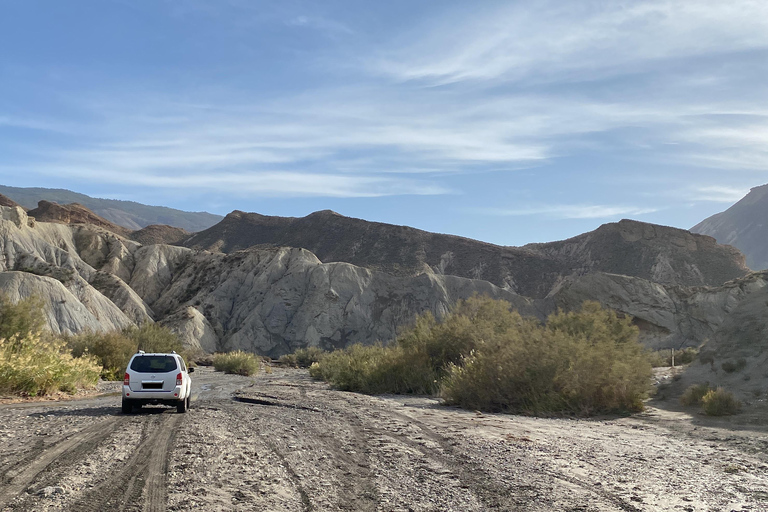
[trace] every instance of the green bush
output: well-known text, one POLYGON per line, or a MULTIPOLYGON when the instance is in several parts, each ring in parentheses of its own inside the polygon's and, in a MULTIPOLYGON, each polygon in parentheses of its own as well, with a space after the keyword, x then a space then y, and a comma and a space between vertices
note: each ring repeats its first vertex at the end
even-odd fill
POLYGON ((260 361, 254 354, 241 351, 237 351, 226 353, 214 354, 213 363, 215 370, 224 372, 230 374, 235 374, 247 376, 258 373, 260 365, 260 361))
POLYGON ((122 380, 123 373, 132 355, 141 350, 147 352, 168 353, 174 351, 180 354, 189 362, 191 354, 187 353, 177 336, 164 326, 154 323, 146 323, 138 327, 132 327, 119 331, 103 333, 85 333, 65 338, 67 345, 75 357, 89 355, 95 357, 102 366, 101 376, 106 380, 122 380))
POLYGON ((579 414, 640 410, 649 388, 651 369, 645 352, 637 341, 638 331, 629 318, 620 318, 613 312, 602 309, 599 304, 586 302, 579 312, 553 314, 545 325, 510 310, 508 302, 476 297, 458 303, 443 322, 438 322, 429 314, 422 315, 388 347, 355 345, 345 350, 331 353, 310 367, 312 377, 325 380, 340 389, 370 393, 434 393, 441 389, 446 401, 471 409, 532 413, 565 412, 579 414))
POLYGON ((34 333, 22 335, 16 335, 8 339, 0 339, 0 391, 33 396, 48 394, 57 391, 73 392, 79 388, 96 386, 100 371, 98 363, 91 357, 74 358, 67 350, 63 339, 34 333))
POLYGON ((426 360, 413 357, 418 355, 409 352, 400 346, 384 347, 380 345, 366 346, 355 344, 343 350, 328 353, 322 360, 310 366, 310 374, 313 378, 327 381, 339 390, 354 391, 372 394, 391 393, 433 393, 437 388, 437 381, 426 360))
POLYGON ((146 322, 138 327, 131 327, 124 330, 123 334, 133 340, 136 344, 138 350, 143 350, 148 353, 169 353, 173 351, 179 353, 183 353, 183 346, 179 338, 166 327, 156 323, 146 322))
POLYGON ((701 405, 702 399, 711 389, 709 383, 702 384, 690 385, 681 396, 680 399, 680 403, 685 406, 701 405))
POLYGON ((132 355, 136 353, 138 345, 136 341, 121 331, 105 333, 86 333, 66 338, 66 343, 71 351, 73 356, 78 357, 89 355, 96 358, 102 368, 101 377, 106 380, 122 380, 123 374, 132 355))
POLYGON ((0 293, 0 338, 8 340, 15 339, 20 340, 29 333, 38 333, 42 332, 45 322, 45 312, 44 305, 41 299, 33 296, 15 303, 11 302, 6 295, 0 293))
POLYGON ((735 372, 740 371, 746 366, 746 359, 740 358, 734 361, 729 360, 721 364, 721 368, 727 373, 731 373, 735 372))
POLYGON ((544 326, 534 320, 521 318, 517 313, 508 313, 508 326, 494 338, 484 341, 459 364, 452 365, 443 387, 443 394, 448 402, 472 409, 539 414, 556 412, 588 415, 606 412, 635 411, 642 409, 642 401, 648 394, 651 368, 644 350, 637 340, 638 331, 629 318, 619 318, 614 312, 603 309, 596 302, 585 302, 580 311, 552 314, 544 326))
POLYGON ((299 349, 293 353, 284 355, 279 358, 279 362, 285 365, 297 368, 308 368, 314 363, 319 362, 327 353, 327 352, 318 347, 309 347, 305 348, 299 349))
POLYGON ((711 389, 705 394, 701 400, 703 411, 706 414, 712 416, 720 416, 736 414, 740 411, 742 403, 736 399, 734 395, 720 387, 716 389, 711 389))

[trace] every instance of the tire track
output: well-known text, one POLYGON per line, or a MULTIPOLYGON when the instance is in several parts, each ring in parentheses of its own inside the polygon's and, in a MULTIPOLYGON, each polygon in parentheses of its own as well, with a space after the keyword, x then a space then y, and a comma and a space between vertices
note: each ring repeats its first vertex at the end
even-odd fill
MULTIPOLYGON (((404 424, 418 428, 421 434, 439 446, 439 450, 428 448, 408 434, 391 430, 386 426, 378 425, 367 416, 361 417, 354 413, 359 407, 342 396, 327 397, 326 405, 334 415, 344 419, 359 432, 366 432, 388 437, 418 451, 426 460, 430 459, 451 470, 452 474, 481 501, 487 510, 528 510, 530 494, 535 488, 528 485, 514 486, 494 481, 481 465, 470 460, 454 446, 455 442, 434 431, 430 426, 415 418, 389 409, 376 408, 383 418, 398 420, 404 424), (329 405, 335 402, 335 408, 329 405)), ((527 468, 527 470, 574 486, 626 512, 641 512, 638 508, 621 497, 601 489, 597 489, 588 482, 554 471, 542 468, 527 468)), ((299 405, 279 404, 287 407, 304 408, 299 405)), ((295 397, 284 397, 292 402, 295 397)))
POLYGON ((66 467, 78 461, 82 455, 86 454, 112 434, 123 420, 118 417, 113 417, 98 422, 74 434, 50 447, 37 450, 21 459, 3 474, 0 490, 0 510, 20 494, 42 473, 55 464, 61 467, 66 467))
POLYGON ((136 443, 137 449, 121 470, 91 490, 68 509, 79 512, 100 512, 106 510, 128 511, 139 510, 157 512, 165 510, 167 494, 166 481, 168 458, 182 414, 158 414, 152 416, 148 416, 140 440, 136 443), (142 502, 142 495, 146 496, 142 502))
MULTIPOLYGON (((588 493, 597 495, 626 512, 641 512, 641 510, 620 497, 602 490, 595 489, 593 485, 580 479, 566 475, 552 470, 533 468, 527 470, 559 480, 580 488, 588 493)), ((439 445, 444 452, 455 455, 456 451, 451 441, 441 435, 436 433, 426 424, 405 414, 398 413, 390 410, 389 415, 400 419, 418 428, 425 435, 439 445)), ((425 453, 424 448, 406 436, 400 434, 404 441, 409 443, 415 448, 425 453)), ((478 480, 477 476, 477 472, 482 472, 481 467, 477 467, 467 474, 472 475, 472 480, 478 480)), ((487 486, 486 480, 481 479, 482 485, 487 486)))
POLYGON ((309 498, 309 495, 302 485, 302 481, 300 477, 286 459, 284 455, 280 451, 275 444, 269 441, 264 441, 265 444, 279 460, 281 464, 289 475, 289 476, 301 498, 303 508, 305 512, 312 512, 314 509, 309 498))
MULTIPOLYGON (((351 438, 345 438, 346 446, 342 443, 341 439, 315 427, 315 421, 306 419, 301 423, 303 431, 300 439, 313 439, 311 450, 328 454, 334 461, 334 468, 329 470, 338 475, 337 492, 339 510, 347 510, 357 512, 366 512, 376 509, 377 491, 369 470, 370 464, 365 452, 368 446, 367 440, 355 418, 343 416, 350 430, 351 438), (355 420, 354 424, 348 420, 355 420)), ((265 439, 264 444, 278 459, 289 475, 300 496, 305 511, 315 510, 310 496, 324 491, 308 487, 303 473, 307 468, 293 467, 281 451, 277 444, 265 439)), ((297 411, 324 414, 328 412, 297 404, 280 397, 258 393, 253 395, 235 397, 234 402, 257 406, 292 409, 297 411), (267 396, 270 400, 262 399, 267 396)), ((280 423, 280 413, 273 417, 280 423)))

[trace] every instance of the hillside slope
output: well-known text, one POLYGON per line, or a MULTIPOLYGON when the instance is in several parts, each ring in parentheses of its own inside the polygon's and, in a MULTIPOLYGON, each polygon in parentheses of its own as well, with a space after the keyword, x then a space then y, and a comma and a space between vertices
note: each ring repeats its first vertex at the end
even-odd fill
POLYGON ((204 230, 220 221, 223 217, 206 212, 188 212, 162 206, 151 206, 129 201, 95 198, 82 194, 63 189, 31 188, 11 187, 0 185, 0 193, 24 207, 31 209, 36 207, 41 200, 64 204, 77 203, 86 207, 101 217, 131 230, 137 230, 152 224, 164 224, 184 229, 191 232, 204 230))
POLYGON ((518 247, 504 247, 456 236, 432 233, 409 227, 385 224, 346 217, 330 211, 320 211, 302 218, 274 217, 236 211, 226 216, 220 223, 187 239, 183 244, 191 248, 228 253, 254 246, 288 246, 306 248, 324 262, 344 262, 397 275, 416 275, 424 272, 487 280, 500 287, 529 297, 542 298, 565 276, 600 271, 640 277, 662 283, 691 286, 718 285, 747 273, 743 255, 731 247, 717 245, 714 239, 673 228, 626 220, 601 226, 597 230, 564 241, 518 247))
POLYGON ((75 203, 64 205, 43 200, 38 203, 38 207, 27 212, 30 217, 34 217, 36 221, 57 223, 64 224, 87 224, 101 227, 122 236, 127 236, 130 232, 130 230, 122 226, 117 225, 101 217, 82 205, 75 203))
POLYGON ((753 269, 768 269, 768 184, 752 188, 745 197, 723 212, 713 215, 691 228, 692 232, 713 236, 720 243, 735 246, 744 253, 748 266, 753 269))

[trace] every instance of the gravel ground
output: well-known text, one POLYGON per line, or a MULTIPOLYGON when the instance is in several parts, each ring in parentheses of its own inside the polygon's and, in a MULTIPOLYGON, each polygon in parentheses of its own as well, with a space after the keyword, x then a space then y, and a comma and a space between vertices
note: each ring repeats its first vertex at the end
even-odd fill
POLYGON ((660 404, 632 417, 583 420, 534 418, 476 413, 445 407, 429 397, 367 396, 335 391, 309 379, 305 371, 276 368, 272 373, 251 378, 223 375, 201 367, 193 375, 193 407, 185 415, 164 407, 145 407, 140 414, 119 414, 119 396, 105 396, 74 401, 0 404, 0 510, 101 510, 446 511, 520 510, 533 511, 768 511, 768 437, 762 415, 752 414, 717 421, 660 404))

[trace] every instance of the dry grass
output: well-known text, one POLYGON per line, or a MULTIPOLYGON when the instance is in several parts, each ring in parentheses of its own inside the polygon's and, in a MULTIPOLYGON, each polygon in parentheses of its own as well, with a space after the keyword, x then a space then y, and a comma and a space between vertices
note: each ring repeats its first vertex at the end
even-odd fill
POLYGON ((74 392, 78 388, 94 387, 99 379, 100 367, 94 358, 88 357, 76 358, 71 355, 62 339, 35 333, 30 333, 25 336, 16 335, 8 339, 0 339, 0 391, 10 393, 34 396, 43 395, 58 391, 74 392))

